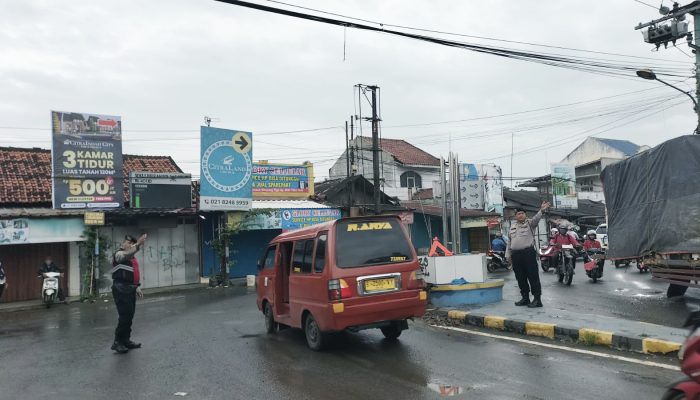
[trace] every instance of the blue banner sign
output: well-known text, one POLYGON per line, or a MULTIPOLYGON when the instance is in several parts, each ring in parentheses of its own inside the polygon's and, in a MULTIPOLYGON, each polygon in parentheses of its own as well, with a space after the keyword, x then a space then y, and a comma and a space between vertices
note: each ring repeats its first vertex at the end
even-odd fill
POLYGON ((252 132, 246 132, 207 127, 201 127, 201 139, 200 210, 220 210, 249 211, 252 206, 252 171, 253 167, 252 158, 252 132))
POLYGON ((287 209, 281 210, 281 228, 285 230, 297 229, 317 224, 336 220, 341 218, 341 211, 338 209, 320 208, 318 209, 287 209))

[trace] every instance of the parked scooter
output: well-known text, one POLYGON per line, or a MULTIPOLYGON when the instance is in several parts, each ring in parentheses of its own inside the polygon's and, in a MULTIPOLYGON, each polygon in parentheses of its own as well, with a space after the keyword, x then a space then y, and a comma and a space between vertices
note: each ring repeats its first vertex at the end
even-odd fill
POLYGON ((541 267, 544 272, 548 272, 552 268, 556 268, 558 262, 559 254, 559 250, 558 246, 543 246, 537 250, 540 261, 541 267))
POLYGON ((588 259, 584 264, 584 268, 589 278, 595 283, 603 276, 603 270, 605 259, 606 254, 605 249, 599 248, 590 248, 585 251, 588 259))
POLYGON ((561 245, 561 250, 559 254, 559 260, 556 272, 558 276, 558 282, 562 283, 562 282, 569 286, 571 285, 574 273, 575 261, 577 254, 573 246, 569 244, 561 245))
POLYGON ((667 400, 696 399, 700 398, 700 311, 692 311, 684 324, 685 327, 690 329, 690 333, 680 350, 679 349, 678 355, 680 362, 681 370, 686 376, 670 384, 662 399, 667 400))
POLYGON ((59 287, 59 276, 62 275, 58 272, 45 272, 40 276, 43 277, 42 292, 42 297, 43 301, 48 309, 56 300, 58 295, 59 287))
POLYGON ((512 266, 507 260, 505 256, 505 252, 500 252, 489 249, 487 252, 487 268, 488 272, 494 272, 500 269, 509 271, 512 270, 512 266))

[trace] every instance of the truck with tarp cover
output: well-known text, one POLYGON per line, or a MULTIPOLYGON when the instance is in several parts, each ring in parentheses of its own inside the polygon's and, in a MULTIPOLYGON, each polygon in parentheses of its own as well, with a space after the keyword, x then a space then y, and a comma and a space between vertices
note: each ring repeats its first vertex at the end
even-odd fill
POLYGON ((665 142, 653 148, 606 167, 601 173, 608 217, 608 258, 614 260, 639 260, 652 268, 653 279, 670 283, 667 297, 682 296, 689 287, 700 287, 700 135, 686 135, 665 142))

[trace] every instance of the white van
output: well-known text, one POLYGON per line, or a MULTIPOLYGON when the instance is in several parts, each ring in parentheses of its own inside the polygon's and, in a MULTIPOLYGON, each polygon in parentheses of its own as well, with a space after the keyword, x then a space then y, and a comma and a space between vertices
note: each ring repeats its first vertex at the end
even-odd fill
POLYGON ((607 225, 605 222, 604 224, 600 224, 596 229, 596 240, 600 243, 602 247, 607 249, 608 245, 607 225))

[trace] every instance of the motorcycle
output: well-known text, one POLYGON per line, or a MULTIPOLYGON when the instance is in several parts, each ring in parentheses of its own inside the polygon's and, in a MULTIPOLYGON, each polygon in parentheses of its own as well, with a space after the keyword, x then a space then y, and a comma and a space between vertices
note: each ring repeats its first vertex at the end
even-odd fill
POLYGON ((548 272, 552 267, 556 267, 559 253, 559 250, 557 246, 544 246, 537 250, 540 261, 541 267, 544 272, 548 272))
POLYGON ((700 398, 700 311, 692 311, 683 326, 690 329, 690 333, 678 353, 681 370, 686 376, 670 384, 662 399, 667 400, 695 399, 700 398))
POLYGON ((643 258, 642 260, 641 258, 636 260, 637 267, 640 273, 644 273, 649 272, 649 266, 644 263, 643 258))
POLYGON ((488 272, 494 272, 500 269, 503 269, 508 271, 512 270, 512 266, 507 260, 505 256, 505 252, 500 252, 489 249, 487 252, 487 268, 488 272))
POLYGON ((57 272, 45 272, 39 277, 43 277, 42 292, 42 297, 43 301, 48 309, 56 300, 58 295, 59 287, 59 283, 58 279, 61 273, 57 272))
POLYGON ((603 269, 605 261, 605 257, 606 253, 604 249, 600 248, 591 248, 586 250, 587 260, 584 265, 584 268, 589 278, 595 283, 603 276, 603 269))
POLYGON ((561 249, 559 253, 559 261, 557 267, 556 272, 558 276, 558 282, 562 283, 562 282, 569 286, 571 285, 574 273, 576 254, 575 250, 573 245, 565 244, 561 245, 561 249))

